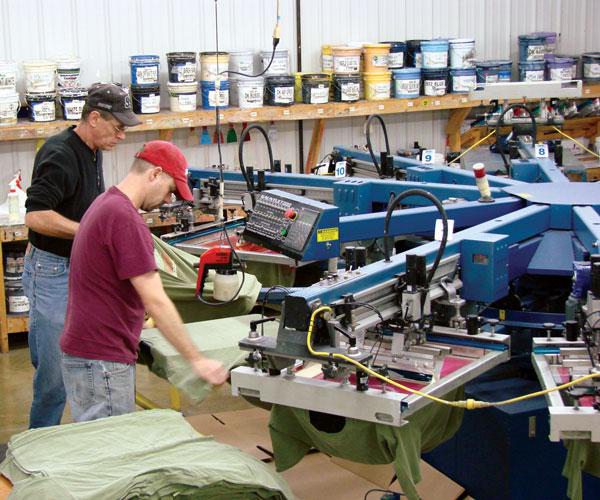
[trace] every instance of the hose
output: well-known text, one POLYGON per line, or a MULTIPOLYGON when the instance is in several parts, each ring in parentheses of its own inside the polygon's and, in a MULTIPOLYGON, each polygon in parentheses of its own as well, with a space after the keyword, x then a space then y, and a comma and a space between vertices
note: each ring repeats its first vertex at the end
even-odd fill
POLYGON ((270 170, 274 172, 274 162, 271 144, 267 133, 264 128, 257 124, 252 124, 243 130, 239 138, 238 151, 238 157, 242 174, 246 182, 247 188, 251 194, 254 190, 253 182, 251 182, 246 171, 243 160, 243 151, 245 139, 251 130, 256 129, 262 134, 266 142, 269 158, 270 166, 270 170))
POLYGON ((390 155, 390 148, 386 125, 385 124, 383 119, 380 114, 375 114, 368 117, 365 127, 365 131, 367 142, 367 147, 374 165, 377 173, 380 178, 381 176, 381 169, 374 154, 371 141, 370 132, 371 124, 374 119, 377 119, 380 123, 381 127, 383 131, 385 142, 387 155, 390 155))

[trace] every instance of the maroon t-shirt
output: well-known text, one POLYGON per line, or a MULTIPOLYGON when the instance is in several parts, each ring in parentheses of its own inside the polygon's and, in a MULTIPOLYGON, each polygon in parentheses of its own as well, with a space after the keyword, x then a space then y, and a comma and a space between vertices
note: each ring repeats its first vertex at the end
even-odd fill
POLYGON ((114 186, 94 201, 84 216, 74 241, 70 264, 68 304, 64 330, 60 340, 61 351, 73 356, 124 363, 134 363, 137 357, 137 350, 144 317, 144 307, 140 297, 130 282, 130 278, 156 270, 151 233, 129 198, 114 186))

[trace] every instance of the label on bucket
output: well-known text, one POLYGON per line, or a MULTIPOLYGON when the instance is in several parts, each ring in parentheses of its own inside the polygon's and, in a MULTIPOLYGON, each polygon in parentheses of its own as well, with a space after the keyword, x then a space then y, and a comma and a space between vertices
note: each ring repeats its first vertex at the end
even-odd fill
POLYGON ((54 101, 49 101, 45 102, 36 103, 31 105, 32 111, 32 115, 33 121, 38 122, 52 121, 55 120, 55 105, 54 101))
POLYGON ((404 61, 404 52, 394 52, 389 54, 388 62, 390 67, 400 68, 403 67, 404 61))
POLYGON ((387 67, 389 59, 388 54, 375 54, 371 56, 371 62, 372 66, 379 67, 387 67))
POLYGON ((137 67, 135 72, 136 76, 136 81, 137 85, 154 84, 158 82, 158 66, 148 66, 146 67, 137 67))
MULTIPOLYGON (((287 55, 280 57, 276 54, 270 67, 267 73, 269 75, 276 75, 280 74, 284 75, 289 73, 288 64, 288 60, 287 55)), ((267 58, 262 58, 263 69, 267 67, 271 59, 270 54, 267 58)))
MULTIPOLYGON (((208 63, 202 62, 202 80, 209 81, 214 81, 219 74, 224 72, 228 70, 228 63, 220 62, 219 64, 215 63, 208 63)), ((226 76, 223 78, 227 79, 226 76)))
POLYGON ((14 87, 16 84, 16 72, 12 70, 4 70, 0 72, 0 87, 5 86, 9 86, 14 87))
POLYGON ((600 78, 600 64, 598 63, 584 63, 583 68, 584 77, 587 78, 600 78))
POLYGON ((525 70, 525 76, 524 81, 544 81, 544 70, 525 70))
POLYGON ((54 70, 46 71, 48 70, 41 70, 39 71, 26 73, 26 87, 28 92, 52 92, 55 88, 55 74, 54 70))
POLYGON ((483 83, 497 83, 499 80, 499 75, 497 74, 486 74, 485 77, 485 82, 483 83))
POLYGON ((349 83, 343 83, 339 86, 341 91, 340 94, 341 101, 354 101, 359 100, 360 94, 360 83, 347 82, 349 83))
POLYGON ((13 296, 8 296, 8 312, 13 313, 23 313, 28 312, 30 308, 28 298, 24 295, 17 295, 13 296))
POLYGON ((369 90, 367 93, 367 100, 379 100, 386 99, 390 98, 390 82, 384 82, 380 83, 371 83, 367 84, 369 90))
POLYGON ((423 66, 426 68, 443 68, 447 67, 448 57, 448 53, 445 51, 438 52, 423 52, 423 66))
POLYGON ((77 120, 81 119, 83 108, 85 104, 85 100, 75 99, 70 101, 64 101, 64 118, 67 120, 77 120))
POLYGON ((453 92, 469 92, 475 88, 476 88, 476 75, 465 75, 461 76, 452 76, 452 88, 453 92))
POLYGON ((210 107, 223 107, 228 105, 229 101, 229 92, 228 88, 223 90, 210 90, 208 93, 208 102, 210 107))
POLYGON ((420 79, 411 79, 409 80, 396 80, 396 96, 418 96, 420 91, 420 79))
POLYGON ((288 104, 293 102, 294 98, 294 87, 274 87, 274 97, 273 102, 283 104, 288 104))
POLYGON ((12 97, 14 98, 6 98, 0 97, 0 122, 11 121, 16 120, 19 107, 19 100, 17 96, 12 97))
POLYGON ((322 104, 328 102, 329 89, 326 85, 321 87, 311 88, 310 97, 310 104, 322 104))
POLYGON ((74 69, 72 70, 58 70, 57 75, 57 82, 59 87, 66 88, 75 88, 80 86, 80 69, 74 69))
POLYGON ((263 103, 263 86, 253 86, 251 87, 243 87, 239 88, 239 104, 240 108, 254 108, 261 107, 263 103))
POLYGON ((423 53, 420 52, 416 53, 414 58, 415 62, 415 66, 416 68, 420 68, 422 67, 423 57, 422 59, 422 54, 423 53))
POLYGON ((528 61, 535 60, 543 60, 544 58, 545 49, 545 45, 529 45, 527 48, 527 59, 528 61))
POLYGON ((322 71, 332 71, 334 66, 334 60, 332 55, 327 55, 323 54, 322 57, 322 71))
POLYGON ((428 96, 441 96, 446 94, 446 82, 445 78, 440 80, 424 80, 424 94, 428 96))
POLYGON ((196 93, 192 94, 182 94, 178 96, 178 104, 181 111, 187 111, 196 109, 196 93))
POLYGON ((334 73, 355 73, 359 71, 360 67, 360 56, 335 56, 333 59, 333 69, 334 73))
POLYGON ((142 96, 140 100, 141 105, 140 106, 142 114, 158 113, 160 110, 160 94, 152 94, 148 96, 142 96))
POLYGON ((174 67, 175 71, 177 75, 177 82, 190 83, 196 81, 196 64, 191 62, 186 62, 185 64, 181 64, 174 67))
POLYGON ((550 68, 550 80, 554 81, 558 81, 571 80, 572 76, 572 70, 570 66, 566 68, 550 68))

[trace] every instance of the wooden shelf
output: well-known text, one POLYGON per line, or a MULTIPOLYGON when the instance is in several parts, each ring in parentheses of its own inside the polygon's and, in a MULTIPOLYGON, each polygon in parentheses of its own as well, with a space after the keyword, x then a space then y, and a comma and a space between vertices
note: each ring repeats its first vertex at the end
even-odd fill
MULTIPOLYGON (((446 110, 477 107, 488 103, 480 100, 470 101, 465 94, 448 94, 440 97, 421 97, 413 99, 390 99, 379 101, 360 101, 353 103, 328 103, 320 105, 308 104, 296 104, 286 107, 270 106, 254 109, 227 108, 220 110, 220 119, 225 123, 280 121, 314 120, 365 116, 376 113, 385 114, 446 110)), ((144 122, 138 126, 127 129, 130 133, 158 130, 169 130, 183 128, 191 128, 216 125, 215 110, 197 110, 192 112, 177 112, 165 111, 155 114, 138 116, 144 122)), ((44 139, 61 131, 76 122, 60 120, 49 122, 33 122, 20 119, 17 125, 0 127, 0 141, 27 140, 44 139)), ((600 84, 584 86, 584 97, 600 97, 600 84)))
POLYGON ((7 314, 7 332, 8 334, 20 332, 24 332, 28 331, 28 313, 22 314, 7 314))

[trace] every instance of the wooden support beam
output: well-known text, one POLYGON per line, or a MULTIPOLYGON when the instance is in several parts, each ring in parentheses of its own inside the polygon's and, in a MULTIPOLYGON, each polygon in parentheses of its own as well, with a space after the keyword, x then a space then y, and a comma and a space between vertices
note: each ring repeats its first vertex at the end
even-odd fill
POLYGON ((312 134, 311 141, 306 163, 305 164, 304 173, 310 173, 312 168, 316 165, 319 160, 319 155, 325 126, 325 122, 322 118, 315 121, 312 134))
POLYGON ((446 127, 446 131, 448 143, 448 146, 451 152, 461 152, 461 128, 465 118, 466 118, 471 110, 470 108, 459 108, 451 110, 448 122, 446 127))

